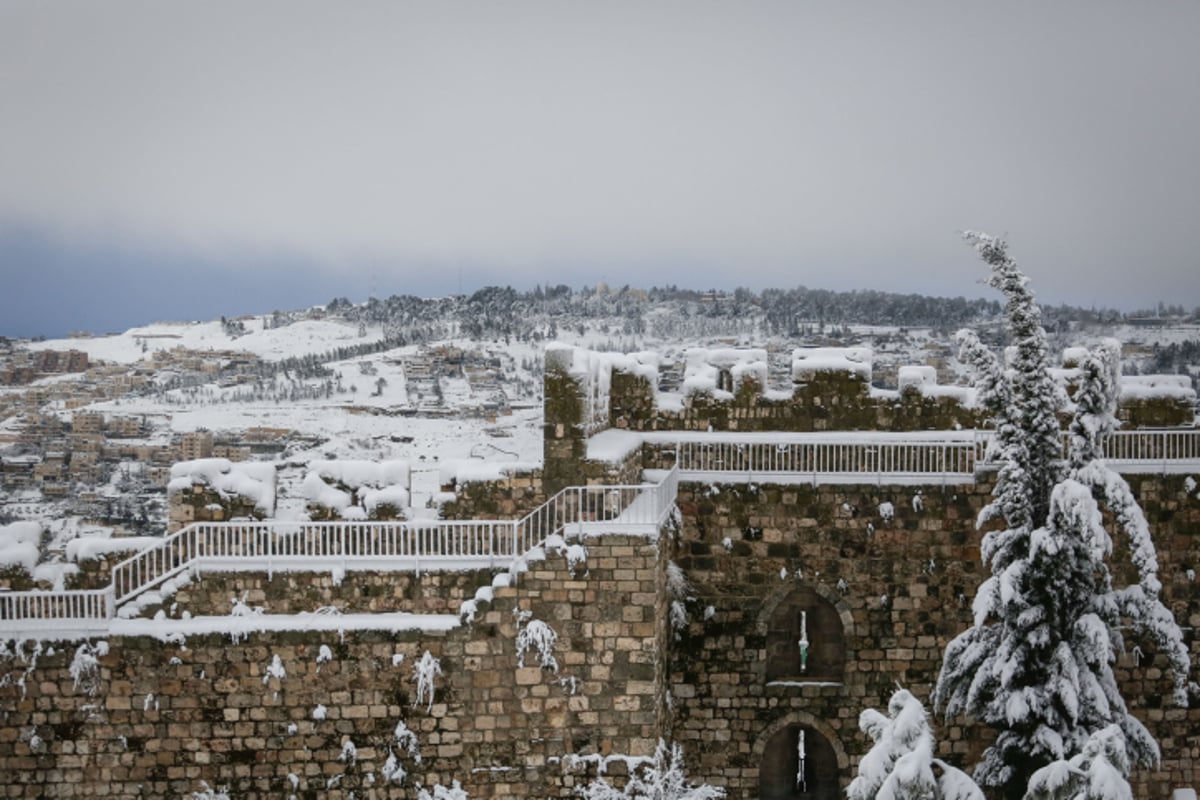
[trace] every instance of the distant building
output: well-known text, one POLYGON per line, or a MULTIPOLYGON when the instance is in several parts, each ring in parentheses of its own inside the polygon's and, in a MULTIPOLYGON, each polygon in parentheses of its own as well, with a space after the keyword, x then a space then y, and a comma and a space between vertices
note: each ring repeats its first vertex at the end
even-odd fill
POLYGON ((75 433, 83 433, 90 434, 103 433, 105 423, 103 414, 99 412, 90 411, 92 412, 78 412, 72 415, 72 431, 75 433))
POLYGON ((209 458, 213 456, 213 435, 211 431, 200 430, 183 435, 181 443, 181 460, 188 461, 204 458, 209 458))

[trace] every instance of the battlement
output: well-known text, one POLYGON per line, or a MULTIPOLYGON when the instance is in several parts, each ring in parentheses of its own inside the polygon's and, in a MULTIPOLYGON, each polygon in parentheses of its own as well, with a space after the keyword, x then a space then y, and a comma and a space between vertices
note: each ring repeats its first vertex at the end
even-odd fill
MULTIPOLYGON (((668 433, 686 433, 680 440, 714 433, 734 442, 740 434, 779 434, 780 443, 795 434, 839 434, 876 432, 881 445, 895 434, 943 432, 948 443, 960 431, 983 430, 986 419, 971 387, 938 383, 937 370, 929 365, 900 366, 895 390, 873 386, 871 353, 868 348, 801 348, 793 351, 787 388, 768 387, 767 351, 756 348, 686 351, 682 366, 683 378, 678 389, 664 390, 664 375, 681 372, 679 363, 667 365, 654 352, 626 355, 595 352, 553 344, 547 350, 545 383, 544 462, 547 490, 621 476, 624 483, 640 464, 634 441, 660 444, 673 438, 668 433), (612 435, 613 430, 655 435, 637 439, 612 435)), ((1194 432, 1196 395, 1184 376, 1132 376, 1122 380, 1119 413, 1125 433, 1142 429, 1172 428, 1194 432)), ((1079 379, 1078 353, 1069 349, 1054 376, 1063 390, 1061 414, 1065 423, 1070 411, 1069 394, 1079 379)), ((640 466, 665 467, 664 459, 648 454, 640 466)), ((865 440, 846 436, 842 444, 868 445, 865 440)), ((743 449, 757 441, 748 435, 740 439, 743 449)), ((814 472, 808 466, 784 472, 814 472)), ((1162 445, 1145 445, 1157 454, 1162 445)), ((985 463, 982 453, 971 465, 985 463)), ((1200 456, 1187 450, 1186 459, 1200 456)))

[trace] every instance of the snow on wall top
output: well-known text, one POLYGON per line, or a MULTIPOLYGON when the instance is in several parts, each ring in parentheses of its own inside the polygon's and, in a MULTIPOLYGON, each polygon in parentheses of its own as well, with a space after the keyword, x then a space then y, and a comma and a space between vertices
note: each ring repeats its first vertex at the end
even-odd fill
POLYGON ((587 447, 586 456, 587 460, 611 464, 619 464, 623 462, 633 454, 642 446, 643 436, 630 431, 617 429, 608 429, 594 435, 587 440, 587 447))
POLYGON ((329 481, 340 483, 352 489, 367 487, 381 489, 387 486, 408 486, 410 482, 410 467, 407 461, 398 460, 380 461, 341 459, 336 460, 317 460, 309 463, 309 472, 329 481))
POLYGON ((813 348, 799 348, 793 351, 792 371, 794 380, 799 381, 807 380, 817 373, 824 372, 843 372, 870 381, 872 366, 872 352, 870 348, 862 347, 815 347, 813 348))
POLYGON ((486 461, 475 459, 451 459, 440 462, 440 484, 446 486, 451 484, 460 485, 473 482, 497 481, 515 474, 525 472, 532 472, 540 468, 540 464, 530 462, 510 461, 506 462, 486 461))
POLYGON ((232 462, 224 458, 208 458, 175 463, 171 469, 168 496, 196 485, 207 485, 224 497, 237 495, 252 500, 257 508, 268 516, 273 515, 275 504, 276 471, 274 465, 263 462, 232 462))
POLYGON ((927 397, 948 397, 954 399, 964 406, 973 406, 975 402, 977 393, 973 388, 954 385, 940 385, 937 380, 937 372, 935 367, 922 365, 905 365, 898 368, 897 377, 898 389, 901 393, 907 389, 914 390, 927 397))
POLYGON ((583 391, 585 406, 583 425, 588 434, 607 428, 612 374, 613 369, 645 378, 655 388, 658 382, 658 354, 650 352, 628 354, 596 352, 553 341, 546 348, 545 362, 547 370, 556 368, 565 370, 578 381, 583 391))
POLYGON ((410 506, 410 468, 408 462, 397 460, 386 461, 350 460, 318 460, 311 462, 301 488, 306 500, 313 504, 336 510, 344 517, 351 507, 353 499, 351 493, 338 488, 335 484, 340 484, 358 493, 362 506, 369 515, 381 505, 390 505, 400 509, 410 506))
POLYGON ((1120 388, 1120 397, 1121 401, 1144 399, 1175 399, 1195 401, 1197 395, 1191 385, 1190 377, 1186 375, 1133 375, 1121 377, 1120 388))
POLYGON ((653 385, 657 385, 658 379, 659 353, 647 351, 624 354, 612 352, 598 352, 560 342, 552 342, 546 345, 545 355, 547 366, 556 366, 564 369, 574 377, 594 381, 603 381, 606 387, 613 369, 647 379, 653 385))
POLYGON ((65 555, 68 561, 77 562, 113 554, 125 555, 131 552, 139 552, 159 545, 162 541, 162 537, 144 536, 132 536, 112 537, 108 535, 91 535, 78 537, 67 542, 65 555))
POLYGON ((0 568, 15 566, 21 566, 32 573, 39 559, 38 547, 42 536, 42 527, 40 523, 28 521, 22 521, 0 526, 0 568))
POLYGON ((1088 347, 1069 347, 1063 349, 1062 358, 1062 363, 1065 368, 1077 367, 1081 365, 1090 353, 1088 347))
POLYGON ((686 351, 686 357, 683 387, 684 394, 701 393, 712 393, 717 399, 729 399, 746 378, 752 378, 765 388, 768 379, 767 353, 765 349, 755 348, 691 348, 686 351), (722 370, 728 371, 731 379, 729 385, 720 386, 720 374, 722 370))
POLYGON ((909 388, 921 389, 926 386, 932 386, 937 384, 936 368, 931 366, 915 365, 907 365, 898 367, 898 389, 903 390, 909 388))

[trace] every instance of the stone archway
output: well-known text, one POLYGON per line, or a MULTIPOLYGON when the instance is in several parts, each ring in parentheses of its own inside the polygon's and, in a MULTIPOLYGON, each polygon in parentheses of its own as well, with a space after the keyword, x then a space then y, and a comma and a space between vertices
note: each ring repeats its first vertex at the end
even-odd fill
POLYGON ((846 661, 846 636, 853 623, 849 611, 839 597, 830 597, 819 584, 803 583, 785 587, 767 599, 759 618, 759 628, 766 638, 767 653, 765 681, 843 681, 846 661), (799 643, 801 639, 807 640, 807 649, 803 656, 799 643))
POLYGON ((761 800, 840 800, 843 793, 840 777, 848 765, 848 758, 831 729, 809 715, 797 712, 778 721, 767 728, 755 743, 754 754, 759 766, 759 788, 756 796, 761 800), (805 763, 802 775, 799 766, 799 746, 801 733, 804 737, 805 763))

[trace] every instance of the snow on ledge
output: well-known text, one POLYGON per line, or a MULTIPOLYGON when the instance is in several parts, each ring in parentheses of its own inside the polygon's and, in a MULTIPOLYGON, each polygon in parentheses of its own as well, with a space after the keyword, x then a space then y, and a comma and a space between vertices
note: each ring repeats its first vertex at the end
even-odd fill
POLYGON ((319 460, 311 463, 302 485, 305 497, 310 503, 337 511, 343 519, 362 518, 374 512, 380 504, 391 505, 398 509, 407 509, 410 504, 410 468, 408 462, 399 460, 384 461, 350 460, 319 460), (358 493, 362 508, 351 508, 351 494, 336 486, 344 486, 358 493))
POLYGON ((653 386, 657 386, 659 375, 659 356, 657 352, 647 351, 626 354, 611 352, 598 352, 559 342, 550 342, 545 347, 546 366, 563 369, 576 378, 591 384, 599 383, 607 389, 613 370, 644 378, 653 386))
POLYGON ((898 389, 901 394, 907 390, 913 390, 926 397, 945 397, 954 399, 964 406, 974 406, 977 393, 972 387, 938 384, 936 367, 924 365, 905 365, 898 368, 898 389))
POLYGON ((700 393, 713 395, 714 399, 729 400, 745 380, 752 379, 764 388, 768 382, 767 350, 759 348, 690 348, 686 351, 683 390, 685 395, 700 393), (721 370, 728 371, 731 383, 725 388, 719 387, 721 370))
POLYGON ((911 388, 919 391, 925 387, 937 385, 937 373, 935 367, 922 365, 907 365, 898 367, 898 388, 902 391, 911 388))
POLYGON ((833 681, 808 681, 804 680, 800 681, 774 680, 766 683, 766 687, 782 687, 787 688, 810 687, 839 687, 843 686, 843 682, 833 681))
POLYGON ((607 429, 587 439, 586 460, 612 464, 621 464, 642 446, 643 439, 640 434, 626 430, 614 429, 607 429))
POLYGON ((312 461, 309 465, 309 470, 326 480, 337 482, 356 490, 365 487, 370 487, 378 489, 388 486, 407 486, 410 482, 410 468, 407 461, 400 460, 378 461, 345 459, 312 461))
POLYGON ((533 472, 541 466, 535 462, 510 461, 504 462, 475 459, 449 459, 441 462, 439 469, 440 486, 459 485, 475 482, 490 482, 503 480, 516 474, 533 472))
POLYGON ((207 485, 224 497, 234 495, 251 499, 257 508, 267 516, 274 515, 276 472, 273 464, 262 462, 233 462, 223 458, 207 458, 175 463, 171 469, 168 496, 197 485, 207 485))
POLYGON ((1087 347, 1077 346, 1064 348, 1062 352, 1062 360, 1063 368, 1067 369, 1080 367, 1089 356, 1090 352, 1087 347))
POLYGON ((800 348, 793 351, 792 371, 794 381, 804 381, 819 373, 828 372, 844 372, 852 376, 870 381, 872 366, 872 351, 865 347, 815 347, 813 348, 800 348))
POLYGON ((1194 401, 1197 395, 1192 387, 1190 377, 1186 375, 1133 375, 1122 376, 1120 384, 1120 401, 1148 399, 1177 399, 1194 401))
POLYGON ((296 614, 232 616, 199 616, 186 619, 155 619, 139 618, 110 620, 109 631, 114 636, 148 636, 164 641, 174 641, 181 637, 215 634, 242 636, 257 633, 288 631, 336 632, 369 630, 395 632, 417 630, 429 632, 448 631, 461 625, 460 617, 451 614, 374 613, 352 614, 329 614, 304 612, 296 614))
POLYGON ((27 572, 32 573, 39 560, 39 545, 42 535, 42 527, 40 523, 28 521, 18 521, 0 527, 0 568, 15 566, 23 566, 27 572))
POLYGON ((104 536, 82 536, 66 542, 66 557, 68 561, 75 562, 84 561, 115 553, 123 554, 143 551, 159 545, 163 537, 139 536, 110 537, 104 536))

